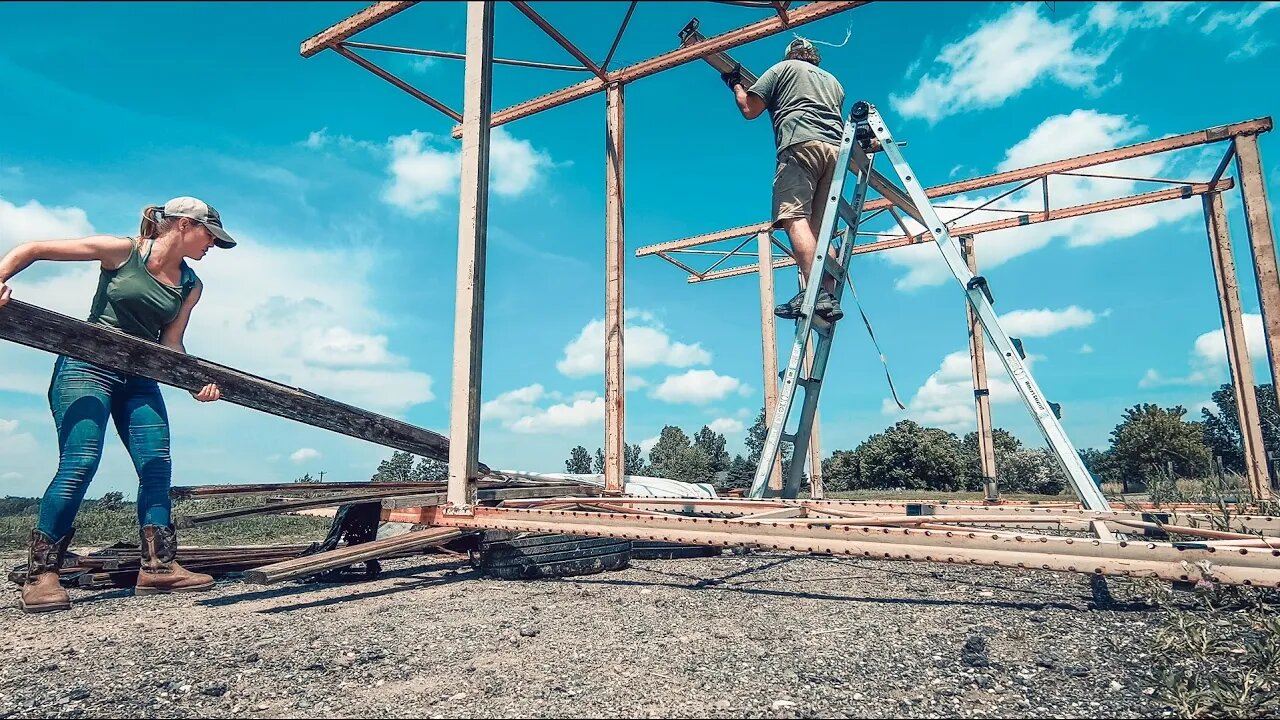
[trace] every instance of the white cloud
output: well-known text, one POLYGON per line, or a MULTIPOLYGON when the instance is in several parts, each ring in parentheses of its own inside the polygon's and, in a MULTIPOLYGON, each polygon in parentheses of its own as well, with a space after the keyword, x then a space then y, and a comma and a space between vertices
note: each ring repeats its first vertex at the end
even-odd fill
POLYGON ((650 450, 657 444, 660 439, 660 435, 656 435, 651 437, 641 440, 639 444, 643 455, 647 456, 650 450))
POLYGON ((1084 343, 1078 351, 1081 354, 1089 354, 1094 352, 1093 348, 1090 344, 1084 343))
MULTIPOLYGON (((886 415, 904 415, 922 424, 957 432, 962 432, 975 429, 976 425, 970 356, 968 350, 952 352, 944 357, 938 370, 931 375, 907 403, 907 411, 902 411, 887 397, 882 403, 882 413, 886 415)), ((992 404, 1021 401, 1016 390, 1009 380, 998 353, 987 350, 988 384, 992 404)), ((1036 356, 1030 354, 1024 362, 1030 367, 1036 356)))
POLYGON ((625 389, 629 392, 642 389, 649 386, 649 382, 642 377, 635 375, 627 374, 625 377, 625 389))
POLYGON ((1272 11, 1280 9, 1280 2, 1271 1, 1252 3, 1230 3, 1232 7, 1239 8, 1234 11, 1217 10, 1205 21, 1201 27, 1202 32, 1207 34, 1215 31, 1219 26, 1224 26, 1238 30, 1250 29, 1264 16, 1272 11))
MULTIPOLYGON (((413 215, 435 212, 441 208, 444 200, 456 197, 459 185, 461 152, 456 141, 415 130, 406 135, 394 136, 387 141, 391 156, 389 171, 391 178, 382 195, 384 201, 413 215)), ((500 127, 492 130, 490 149, 490 170, 491 188, 495 194, 505 197, 516 197, 536 186, 553 163, 549 155, 536 149, 529 141, 516 138, 500 127)))
MULTIPOLYGON (((1137 385, 1142 388, 1176 385, 1197 385, 1217 383, 1226 377, 1227 358, 1224 331, 1220 328, 1200 334, 1194 341, 1189 360, 1190 369, 1187 375, 1179 377, 1166 377, 1155 369, 1148 369, 1137 385)), ((1243 313, 1245 341, 1250 359, 1255 362, 1266 360, 1265 332, 1260 314, 1243 313)))
POLYGON ((304 335, 302 347, 303 360, 316 365, 331 367, 370 367, 403 365, 406 359, 389 353, 387 348, 388 338, 384 335, 369 335, 352 331, 345 327, 331 326, 324 328, 309 329, 304 335))
POLYGON ((512 430, 522 433, 552 433, 563 430, 584 427, 603 423, 605 410, 604 399, 596 395, 593 399, 580 399, 567 404, 557 404, 516 420, 511 426, 512 430))
POLYGON ((437 59, 430 56, 422 56, 413 59, 410 64, 411 69, 417 73, 426 73, 429 69, 437 64, 437 59))
POLYGON ((30 200, 20 206, 0 197, 0 257, 13 247, 26 242, 41 240, 63 239, 86 236, 95 232, 84 210, 77 207, 46 206, 35 200, 30 200))
POLYGON ((999 316, 1000 325, 1008 335, 1023 338, 1045 337, 1067 329, 1075 329, 1089 326, 1093 324, 1097 316, 1091 311, 1073 305, 1061 310, 1040 309, 1034 310, 1016 310, 999 316))
POLYGON ((21 473, 11 471, 0 475, 0 481, 7 481, 18 480, 23 477, 21 473))
POLYGON ((1273 47, 1275 43, 1259 37, 1258 33, 1252 33, 1245 41, 1241 43, 1231 52, 1227 56, 1228 61, 1236 61, 1245 60, 1255 56, 1263 51, 1273 47))
POLYGON ((533 414, 536 410, 536 403, 546 395, 544 387, 540 384, 534 384, 500 394, 497 398, 482 404, 481 411, 482 420, 492 420, 510 424, 523 417, 533 414))
POLYGON ((333 147, 343 151, 350 151, 356 149, 377 153, 383 152, 383 148, 376 144, 365 140, 357 140, 345 134, 334 135, 328 132, 328 127, 309 133, 307 139, 300 144, 307 149, 318 150, 333 147))
MULTIPOLYGON (((979 234, 975 247, 979 268, 985 271, 1061 240, 1070 248, 1093 246, 1138 235, 1159 226, 1171 224, 1199 215, 1201 203, 1176 200, 979 234)), ((1080 108, 1068 114, 1049 117, 1008 150, 996 170, 1003 171, 1107 149, 1145 139, 1148 130, 1124 115, 1111 115, 1080 108)), ((907 270, 895 283, 896 288, 906 290, 945 283, 954 279, 934 242, 926 242, 879 253, 886 262, 907 270)), ((1050 195, 1054 208, 1074 206, 1151 190, 1151 185, 1130 180, 1058 175, 1050 179, 1050 195)), ((1137 158, 1088 168, 1087 173, 1136 177, 1157 177, 1209 171, 1200 155, 1190 159, 1169 154, 1137 158)), ((1038 183, 992 203, 990 209, 971 213, 961 221, 965 225, 1007 219, 1010 213, 995 211, 1039 207, 1042 190, 1038 183)), ((950 197, 945 204, 966 207, 978 206, 995 197, 1001 190, 993 190, 987 195, 950 197)), ((966 211, 957 209, 938 209, 940 217, 948 223, 966 211)), ((923 227, 909 218, 906 226, 915 233, 923 227)))
POLYGON ((300 463, 316 459, 320 457, 321 453, 314 449, 310 448, 301 448, 290 454, 290 460, 296 463, 300 463))
POLYGON ((0 435, 3 435, 13 433, 19 425, 19 421, 13 420, 0 419, 0 435))
MULTIPOLYGON (((625 321, 624 356, 627 369, 657 366, 684 367, 709 364, 711 356, 699 343, 689 344, 672 341, 663 327, 652 314, 642 311, 628 311, 625 321)), ((571 378, 604 373, 604 320, 592 319, 564 349, 564 356, 557 363, 557 370, 571 378)), ((643 386, 629 385, 628 390, 643 386)))
POLYGON ((670 403, 703 404, 722 399, 732 392, 740 389, 741 383, 738 379, 728 376, 719 375, 711 370, 690 370, 683 374, 669 376, 650 394, 655 398, 670 403))
POLYGON ((735 434, 743 431, 744 427, 744 423, 740 420, 735 418, 717 418, 707 425, 712 431, 726 435, 735 434))
POLYGON ((1044 78, 1052 79, 1070 88, 1095 88, 1099 70, 1111 52, 1110 48, 1086 49, 1078 46, 1085 31, 1070 19, 1054 22, 1042 16, 1037 2, 1013 5, 1000 16, 990 20, 965 37, 942 48, 935 61, 935 70, 925 74, 914 89, 905 96, 894 94, 889 97, 894 108, 901 115, 926 119, 932 124, 945 117, 972 109, 995 107, 1044 78))

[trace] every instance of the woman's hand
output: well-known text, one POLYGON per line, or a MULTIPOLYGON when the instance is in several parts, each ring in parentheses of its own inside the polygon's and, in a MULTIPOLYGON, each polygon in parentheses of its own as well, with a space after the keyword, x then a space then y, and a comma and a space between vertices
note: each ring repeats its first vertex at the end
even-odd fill
POLYGON ((221 399, 221 392, 217 385, 212 383, 206 385, 197 393, 191 393, 196 400, 203 402, 211 402, 221 399))
POLYGON ((11 289, 2 281, 0 281, 0 306, 5 305, 9 300, 11 296, 11 289))

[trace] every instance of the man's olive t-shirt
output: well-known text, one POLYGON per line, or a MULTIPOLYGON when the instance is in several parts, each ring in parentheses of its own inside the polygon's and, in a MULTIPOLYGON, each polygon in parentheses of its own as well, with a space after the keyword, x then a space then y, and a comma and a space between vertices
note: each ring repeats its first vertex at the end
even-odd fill
POLYGON ((773 125, 778 153, 792 145, 813 140, 839 145, 843 134, 842 106, 844 98, 844 89, 832 74, 806 61, 790 59, 780 62, 769 68, 748 91, 758 96, 766 103, 773 125))

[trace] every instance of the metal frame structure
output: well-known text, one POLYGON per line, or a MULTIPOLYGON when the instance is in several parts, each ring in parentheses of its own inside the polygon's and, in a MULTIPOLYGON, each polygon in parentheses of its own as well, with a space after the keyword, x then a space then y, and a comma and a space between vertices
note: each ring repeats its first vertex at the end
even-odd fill
MULTIPOLYGON (((233 393, 246 406, 259 388, 271 391, 258 408, 309 422, 299 403, 343 416, 333 429, 369 439, 450 451, 447 493, 423 498, 423 518, 433 527, 390 543, 394 548, 356 546, 314 556, 303 566, 258 568, 263 583, 314 569, 319 561, 342 565, 379 553, 437 544, 457 536, 455 530, 497 528, 670 541, 719 546, 748 545, 771 549, 1111 575, 1280 587, 1280 518, 1233 515, 1222 517, 1198 508, 1140 508, 1128 511, 1088 511, 1066 504, 897 503, 807 500, 701 500, 621 497, 623 246, 623 85, 648 75, 865 4, 861 2, 766 3, 777 15, 616 71, 607 70, 617 39, 604 63, 593 63, 524 2, 512 3, 576 58, 592 79, 495 113, 491 105, 495 1, 468 2, 464 108, 459 114, 352 52, 351 36, 412 6, 409 2, 379 2, 302 43, 304 57, 330 48, 449 116, 461 117, 462 160, 451 426, 452 444, 418 429, 382 429, 383 420, 293 388, 282 388, 194 358, 171 367, 166 349, 139 341, 89 353, 113 366, 142 366, 140 373, 181 387, 196 386, 209 377, 239 379, 244 387, 233 393), (507 500, 499 508, 478 505, 477 479, 488 470, 477 459, 481 376, 489 134, 492 127, 599 92, 606 93, 606 308, 606 459, 604 495, 507 500), (1052 537, 1027 530, 1044 526, 1077 535, 1052 537)), ((1190 144, 1230 137, 1238 163, 1269 339, 1280 339, 1280 290, 1255 134, 1271 129, 1269 118, 1233 135, 1226 129, 1190 144)), ((40 327, 109 336, 109 331, 11 303, 0 316, 5 337, 55 351, 78 347, 72 333, 50 338, 40 327)), ((1204 192, 1220 289, 1235 287, 1217 184, 1230 156, 1204 192)), ((1223 301, 1236 353, 1244 352, 1238 302, 1223 301)), ((1003 174, 1008 183, 1066 169, 1037 168, 1003 174)), ((960 192, 960 184, 916 191, 930 197, 960 192)), ((383 507, 400 507, 406 498, 383 497, 383 507)))
MULTIPOLYGON (((992 232, 1162 202, 1199 197, 1203 200, 1212 266, 1217 285, 1231 380, 1241 425, 1247 479, 1253 496, 1264 499, 1272 495, 1251 368, 1245 343, 1239 289, 1221 194, 1235 187, 1235 180, 1223 175, 1235 157, 1240 184, 1273 378, 1277 378, 1274 347, 1280 347, 1280 328, 1266 318, 1280 318, 1280 285, 1275 276, 1276 258, 1256 137, 1273 129, 1271 117, 1264 117, 936 186, 924 191, 929 199, 940 199, 980 190, 999 190, 998 194, 977 205, 933 204, 961 213, 944 224, 949 234, 960 238, 962 251, 970 272, 977 274, 976 237, 992 232), (1127 176, 1085 171, 1102 165, 1225 141, 1228 146, 1212 177, 1205 181, 1127 176), (1050 180, 1053 176, 1110 178, 1169 186, 1163 189, 1060 208, 1051 207, 1050 180), (1034 210, 998 207, 997 202, 1039 184, 1042 207, 1034 210), (965 217, 981 211, 1009 213, 1012 217, 961 225, 965 217)), ((786 245, 774 237, 771 223, 761 222, 639 248, 635 257, 657 256, 689 273, 688 283, 695 284, 755 273, 763 278, 796 263, 786 245), (755 263, 724 267, 754 237, 765 247, 776 244, 788 257, 774 262, 763 249, 755 263), (677 254, 714 257, 707 269, 697 270, 677 254), (711 249, 726 241, 733 247, 711 249)), ((966 303, 980 455, 987 501, 998 502, 985 354, 972 310, 966 303)), ((912 232, 889 199, 879 198, 867 201, 867 211, 890 213, 902 232, 859 231, 858 235, 876 238, 851 250, 853 255, 869 254, 934 240, 928 229, 912 232)), ((762 342, 768 355, 776 346, 776 337, 771 310, 773 299, 772 282, 761 282, 762 342)), ((766 369, 766 388, 778 374, 766 369)))

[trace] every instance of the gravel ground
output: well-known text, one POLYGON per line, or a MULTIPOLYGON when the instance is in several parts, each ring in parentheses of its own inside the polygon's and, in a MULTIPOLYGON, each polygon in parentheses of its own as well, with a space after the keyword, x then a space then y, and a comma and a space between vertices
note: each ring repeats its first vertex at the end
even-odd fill
POLYGON ((464 564, 417 558, 388 562, 383 578, 360 584, 253 586, 227 579, 207 594, 134 598, 129 591, 74 592, 72 611, 28 616, 15 609, 15 592, 0 610, 0 718, 7 717, 696 717, 1151 717, 1169 713, 1151 697, 1146 635, 1157 619, 1150 611, 1093 611, 1085 576, 763 553, 702 559, 637 561, 627 570, 575 579, 523 582, 480 579, 464 564))

